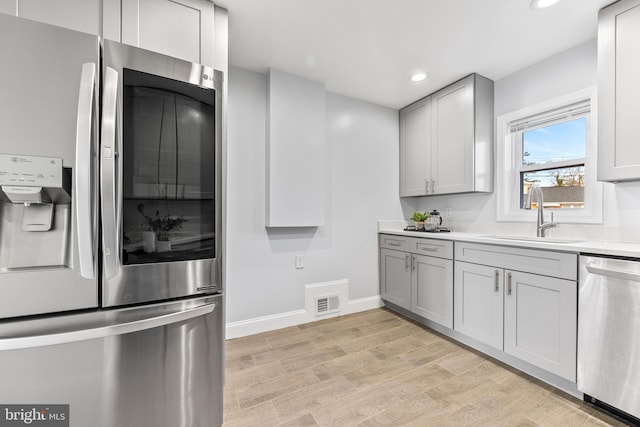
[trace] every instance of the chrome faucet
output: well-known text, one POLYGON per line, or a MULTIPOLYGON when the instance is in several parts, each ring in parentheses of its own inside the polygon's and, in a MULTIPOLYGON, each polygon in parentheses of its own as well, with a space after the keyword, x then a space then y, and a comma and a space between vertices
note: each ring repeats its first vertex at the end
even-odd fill
POLYGON ((536 227, 537 237, 545 237, 545 232, 547 228, 551 228, 557 225, 553 220, 553 213, 551 213, 551 222, 544 223, 543 194, 541 188, 537 184, 533 184, 530 188, 526 196, 524 204, 524 209, 530 210, 532 207, 532 197, 534 192, 536 194, 537 206, 537 225, 536 227))

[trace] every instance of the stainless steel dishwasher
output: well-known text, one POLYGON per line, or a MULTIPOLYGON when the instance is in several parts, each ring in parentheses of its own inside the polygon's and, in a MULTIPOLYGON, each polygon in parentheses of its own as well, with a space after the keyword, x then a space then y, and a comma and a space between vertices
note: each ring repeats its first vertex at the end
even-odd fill
POLYGON ((640 413, 640 259, 621 259, 598 256, 580 256, 580 273, 578 319, 578 389, 585 394, 585 400, 630 419, 635 424, 639 423, 640 413))

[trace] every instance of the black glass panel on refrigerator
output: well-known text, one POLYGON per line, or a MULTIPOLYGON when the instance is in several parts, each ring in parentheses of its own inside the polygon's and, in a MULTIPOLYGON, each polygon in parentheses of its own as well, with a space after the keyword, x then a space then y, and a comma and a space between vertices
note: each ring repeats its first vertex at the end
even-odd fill
POLYGON ((213 258, 215 253, 215 126, 215 94, 214 90, 131 70, 124 69, 123 109, 123 265, 213 258))

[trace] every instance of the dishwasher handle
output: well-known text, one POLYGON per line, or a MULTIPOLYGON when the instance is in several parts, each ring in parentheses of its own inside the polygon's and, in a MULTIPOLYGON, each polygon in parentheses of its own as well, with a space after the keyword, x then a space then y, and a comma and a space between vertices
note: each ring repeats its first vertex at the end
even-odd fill
POLYGON ((640 282, 640 274, 602 268, 591 265, 586 265, 585 267, 588 272, 592 274, 610 277, 612 278, 631 281, 640 282))
POLYGON ((118 324, 104 326, 93 328, 61 332, 48 334, 0 339, 0 350, 13 350, 69 343, 132 333, 160 327, 206 315, 212 313, 216 307, 216 303, 211 303, 184 310, 118 324))

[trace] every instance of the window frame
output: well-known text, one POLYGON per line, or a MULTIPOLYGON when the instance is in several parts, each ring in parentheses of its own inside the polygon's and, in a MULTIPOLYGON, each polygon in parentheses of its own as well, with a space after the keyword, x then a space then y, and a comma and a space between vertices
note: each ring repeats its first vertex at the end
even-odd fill
MULTIPOLYGON (((585 207, 577 209, 544 208, 553 212, 556 222, 565 223, 576 223, 599 224, 603 223, 603 184, 597 181, 597 134, 596 87, 586 89, 498 116, 496 129, 497 153, 496 171, 497 207, 497 222, 527 222, 536 220, 536 210, 527 211, 521 208, 520 189, 520 173, 527 167, 522 165, 522 132, 511 132, 512 124, 528 117, 538 115, 565 108, 582 101, 589 101, 590 111, 582 114, 560 119, 556 123, 567 121, 587 115, 586 143, 584 160, 585 176, 585 207)), ((539 165, 533 170, 553 169, 567 165, 581 164, 581 158, 563 162, 555 162, 539 165)), ((550 121, 546 126, 554 123, 550 121)))

